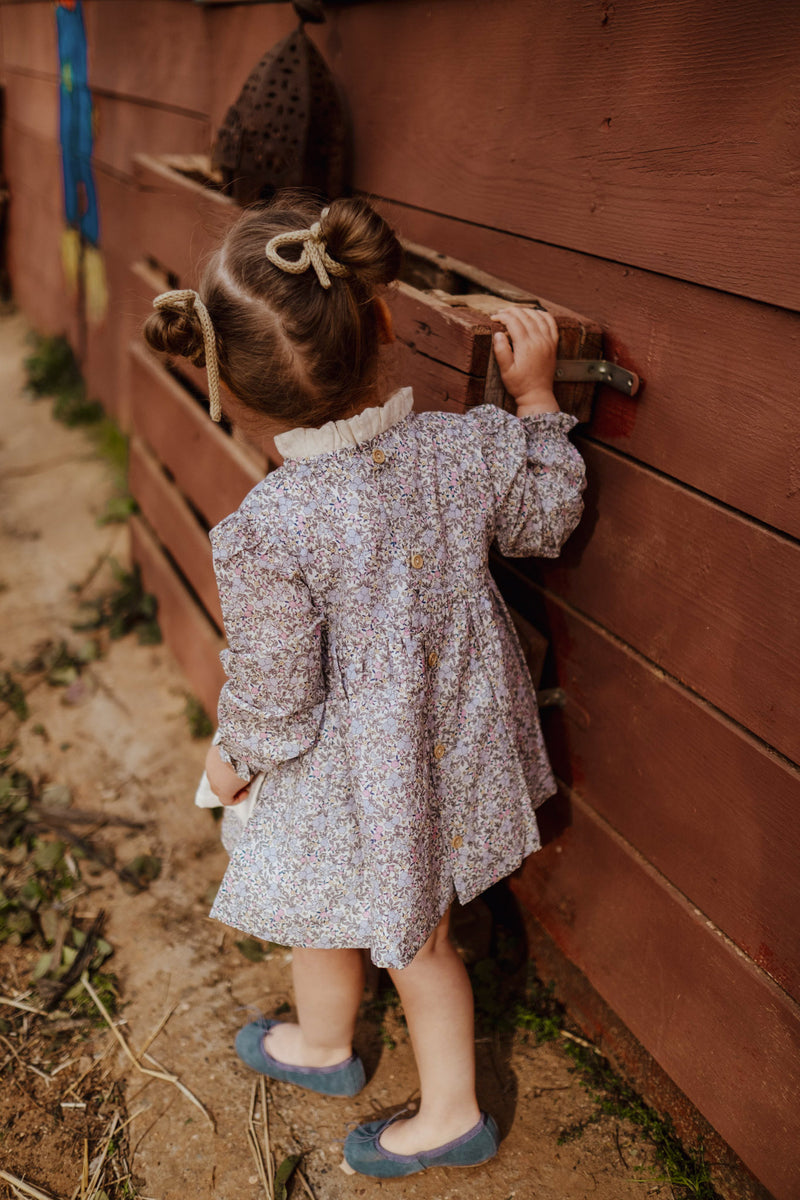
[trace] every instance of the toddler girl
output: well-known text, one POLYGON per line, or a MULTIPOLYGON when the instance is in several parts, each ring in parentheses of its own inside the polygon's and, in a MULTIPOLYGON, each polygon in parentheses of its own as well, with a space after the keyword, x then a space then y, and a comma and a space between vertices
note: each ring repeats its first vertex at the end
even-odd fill
POLYGON ((380 289, 397 276, 402 251, 389 225, 363 200, 338 199, 326 209, 285 193, 269 206, 244 212, 208 265, 199 290, 161 295, 144 331, 152 346, 206 362, 213 416, 219 419, 218 374, 234 394, 225 414, 256 440, 273 436, 283 460, 210 535, 227 639, 217 738, 205 764, 212 789, 224 805, 256 800, 246 825, 227 811, 222 836, 232 856, 211 915, 245 933, 293 947, 292 967, 298 1023, 252 1022, 237 1035, 237 1053, 255 1071, 329 1095, 353 1095, 364 1085, 364 1070, 351 1045, 363 984, 362 947, 390 974, 402 1001, 420 1077, 421 1101, 415 1116, 360 1126, 345 1142, 345 1159, 356 1171, 379 1177, 405 1176, 432 1165, 472 1165, 497 1152, 497 1126, 478 1106, 475 1093, 472 994, 464 967, 447 935, 451 901, 467 902, 516 868, 539 844, 534 808, 555 790, 538 723, 534 689, 509 615, 487 568, 492 543, 504 554, 555 556, 580 517, 584 464, 566 437, 575 419, 559 412, 552 390, 557 333, 554 319, 542 310, 503 310, 494 349, 506 388, 516 401, 517 416, 487 405, 463 415, 413 412, 410 388, 386 396, 378 366, 380 345, 391 340, 391 319, 380 289))

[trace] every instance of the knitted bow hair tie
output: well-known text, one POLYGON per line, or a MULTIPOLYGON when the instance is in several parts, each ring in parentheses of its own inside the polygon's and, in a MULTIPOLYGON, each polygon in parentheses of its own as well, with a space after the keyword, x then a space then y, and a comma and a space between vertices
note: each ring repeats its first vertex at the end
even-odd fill
POLYGON ((197 292, 192 289, 166 291, 153 299, 153 307, 157 309, 170 309, 190 314, 193 310, 197 315, 202 329, 209 392, 210 416, 215 423, 221 421, 220 384, 219 369, 216 348, 216 337, 212 321, 207 308, 197 292))
MULTIPOLYGON (((323 289, 331 288, 329 273, 336 276, 344 276, 349 273, 347 268, 329 255, 325 241, 321 233, 320 221, 316 221, 310 228, 278 234, 267 242, 265 249, 266 256, 270 262, 284 272, 292 274, 300 274, 312 266, 323 289), (299 257, 293 261, 287 259, 278 252, 282 246, 300 245, 302 249, 299 257)), ((321 220, 328 214, 329 208, 324 208, 321 214, 321 220)))

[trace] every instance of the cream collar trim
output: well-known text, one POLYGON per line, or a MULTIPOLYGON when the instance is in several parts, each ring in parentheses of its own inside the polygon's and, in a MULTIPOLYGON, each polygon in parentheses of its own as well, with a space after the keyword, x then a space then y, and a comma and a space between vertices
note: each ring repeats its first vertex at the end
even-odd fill
POLYGON ((371 440, 403 420, 413 408, 413 393, 409 386, 393 394, 383 406, 367 408, 351 418, 331 421, 318 428, 298 427, 275 436, 275 447, 284 459, 305 459, 355 446, 371 440))

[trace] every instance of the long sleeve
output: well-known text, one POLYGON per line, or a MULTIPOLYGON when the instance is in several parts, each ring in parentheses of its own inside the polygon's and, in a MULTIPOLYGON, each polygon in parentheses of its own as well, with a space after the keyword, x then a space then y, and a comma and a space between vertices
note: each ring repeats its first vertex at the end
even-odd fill
POLYGON ((280 541, 257 528, 253 517, 237 511, 211 531, 214 564, 228 645, 220 657, 228 679, 221 692, 218 713, 221 754, 245 779, 306 752, 316 742, 324 710, 324 687, 321 644, 323 619, 314 607, 298 564, 287 554, 280 541))
POLYGON ((483 459, 491 478, 494 501, 494 537, 501 554, 519 557, 526 556, 557 557, 563 544, 577 525, 583 510, 582 493, 585 486, 585 467, 581 456, 566 436, 576 423, 575 417, 562 413, 549 413, 519 418, 488 404, 472 411, 470 417, 480 428, 483 459))

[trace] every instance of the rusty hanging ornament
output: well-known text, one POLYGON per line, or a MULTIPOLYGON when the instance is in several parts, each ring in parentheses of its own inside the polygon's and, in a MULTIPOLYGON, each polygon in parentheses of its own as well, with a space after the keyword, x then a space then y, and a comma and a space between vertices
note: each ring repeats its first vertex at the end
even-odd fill
POLYGON ((306 7, 319 8, 314 0, 301 0, 301 25, 267 53, 252 71, 235 103, 231 106, 216 137, 211 163, 222 172, 225 191, 243 205, 270 198, 275 191, 284 187, 307 187, 333 198, 345 190, 346 119, 340 95, 323 57, 305 33, 304 20, 324 19, 320 10, 317 18, 306 7))

